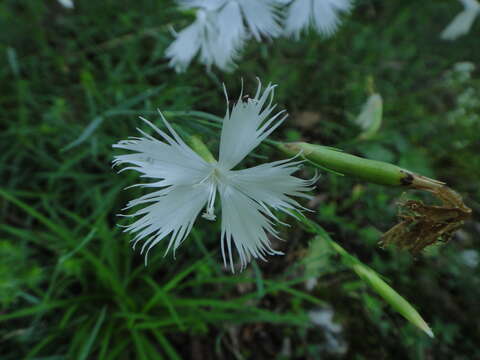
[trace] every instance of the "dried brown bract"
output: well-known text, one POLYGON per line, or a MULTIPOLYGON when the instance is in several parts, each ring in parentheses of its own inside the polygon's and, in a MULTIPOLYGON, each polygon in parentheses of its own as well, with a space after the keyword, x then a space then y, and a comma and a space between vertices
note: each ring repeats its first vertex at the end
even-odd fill
POLYGON ((399 215, 400 222, 393 227, 382 236, 379 245, 383 247, 393 244, 402 249, 404 249, 415 255, 422 251, 427 246, 440 242, 448 242, 456 230, 460 228, 471 215, 471 209, 464 204, 461 196, 453 190, 438 181, 419 176, 415 176, 410 188, 429 191, 442 202, 442 205, 426 205, 422 201, 414 200, 409 200, 399 203, 399 215))

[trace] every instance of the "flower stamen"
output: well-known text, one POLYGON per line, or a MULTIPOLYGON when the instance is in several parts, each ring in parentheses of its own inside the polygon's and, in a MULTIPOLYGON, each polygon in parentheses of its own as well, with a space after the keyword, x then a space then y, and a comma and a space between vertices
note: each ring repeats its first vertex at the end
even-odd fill
POLYGON ((217 190, 217 184, 218 178, 217 180, 218 169, 214 168, 210 174, 199 183, 209 182, 209 192, 207 204, 205 211, 202 215, 202 217, 210 221, 216 221, 216 216, 214 213, 214 208, 217 190))

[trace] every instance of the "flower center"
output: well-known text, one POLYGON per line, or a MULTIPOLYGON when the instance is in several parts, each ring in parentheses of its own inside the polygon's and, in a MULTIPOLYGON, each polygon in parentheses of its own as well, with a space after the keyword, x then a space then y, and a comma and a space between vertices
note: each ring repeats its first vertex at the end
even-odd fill
POLYGON ((216 216, 214 213, 214 206, 216 197, 217 189, 217 185, 219 178, 220 173, 218 168, 214 167, 208 176, 203 179, 200 183, 204 183, 207 182, 209 191, 208 199, 207 204, 205 211, 202 215, 202 217, 208 220, 212 221, 216 221, 216 216))

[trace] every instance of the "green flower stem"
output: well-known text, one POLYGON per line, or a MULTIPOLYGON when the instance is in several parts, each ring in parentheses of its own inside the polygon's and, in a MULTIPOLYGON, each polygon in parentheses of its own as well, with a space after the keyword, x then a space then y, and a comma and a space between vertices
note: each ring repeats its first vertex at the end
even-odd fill
POLYGON ((205 160, 210 163, 214 163, 218 162, 216 160, 208 148, 201 139, 199 135, 193 135, 189 137, 188 136, 187 141, 188 145, 199 155, 205 160))
POLYGON ((285 153, 293 157, 298 154, 315 165, 329 171, 343 175, 355 177, 372 183, 389 186, 405 186, 428 189, 434 187, 438 187, 443 185, 443 183, 424 177, 392 164, 380 161, 367 159, 346 153, 334 148, 302 142, 297 142, 293 143, 282 143, 277 146, 285 153))

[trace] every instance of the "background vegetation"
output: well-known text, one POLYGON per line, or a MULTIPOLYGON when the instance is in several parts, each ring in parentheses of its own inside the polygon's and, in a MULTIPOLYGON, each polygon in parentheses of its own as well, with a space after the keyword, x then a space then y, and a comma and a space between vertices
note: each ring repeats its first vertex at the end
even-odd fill
MULTIPOLYGON (((169 1, 154 0, 120 1, 77 1, 75 10, 67 10, 54 1, 3 0, 0 9, 0 359, 284 359, 470 359, 480 357, 478 250, 480 152, 480 58, 478 21, 470 34, 454 42, 439 41, 439 33, 462 7, 457 1, 361 0, 334 38, 326 40, 312 34, 297 42, 286 39, 261 44, 250 42, 234 73, 208 72, 196 63, 180 76, 169 68, 163 52, 172 39, 168 26, 180 29, 192 20, 169 1), (192 109, 222 116, 226 110, 221 84, 225 82, 233 99, 238 95, 241 77, 252 92, 256 77, 279 84, 276 101, 292 115, 275 136, 279 139, 309 141, 334 146, 375 159, 385 160, 444 181, 462 193, 474 211, 473 219, 445 246, 432 249, 415 260, 405 253, 376 247, 380 234, 395 223, 396 204, 402 192, 325 173, 319 183, 310 217, 324 227, 337 242, 381 274, 420 311, 437 336, 432 340, 401 318, 297 222, 282 230, 286 241, 275 245, 288 255, 252 265, 242 274, 230 275, 220 263, 218 224, 199 221, 175 260, 157 247, 146 268, 141 255, 130 248, 128 235, 122 234, 117 215, 128 200, 141 195, 141 189, 122 189, 139 181, 136 173, 117 174, 111 168, 112 144, 136 133, 139 114, 158 122, 155 110, 161 108, 182 134, 200 133, 213 150, 218 144, 218 131, 202 113, 184 113, 192 109), (378 135, 367 141, 355 140, 360 131, 353 121, 373 86, 384 98, 384 121, 378 135), (305 281, 316 277, 317 285, 307 291, 305 281)), ((258 151, 257 157, 275 158, 280 155, 266 145, 258 151)), ((249 165, 258 160, 250 156, 249 165)))

